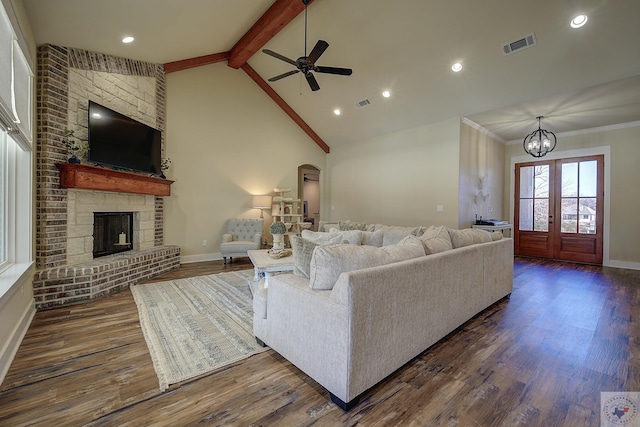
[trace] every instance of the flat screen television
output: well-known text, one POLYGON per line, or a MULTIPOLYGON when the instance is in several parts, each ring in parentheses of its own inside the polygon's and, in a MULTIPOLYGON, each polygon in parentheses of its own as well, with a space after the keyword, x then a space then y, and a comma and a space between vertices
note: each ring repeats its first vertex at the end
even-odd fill
POLYGON ((161 132, 153 128, 133 119, 94 102, 89 100, 88 115, 88 126, 89 160, 97 164, 156 174, 161 174, 161 132))

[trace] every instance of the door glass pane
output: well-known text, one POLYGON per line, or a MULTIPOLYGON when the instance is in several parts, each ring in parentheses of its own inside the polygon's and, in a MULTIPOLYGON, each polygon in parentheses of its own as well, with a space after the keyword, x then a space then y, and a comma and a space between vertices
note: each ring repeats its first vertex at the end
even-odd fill
POLYGON ((533 231, 533 199, 520 199, 519 220, 519 230, 529 231, 533 231))
POLYGON ((549 197, 549 165, 543 165, 541 166, 535 166, 535 197, 549 197))
POLYGON ((563 163, 562 166, 562 197, 576 197, 578 194, 578 163, 563 163))
POLYGON ((589 161, 581 162, 579 167, 580 171, 580 178, 579 195, 582 197, 597 197, 597 161, 593 160, 594 161, 589 161))
POLYGON ((578 198, 563 198, 561 204, 562 204, 561 221, 561 232, 566 233, 577 233, 578 211, 578 198))
POLYGON ((549 201, 548 199, 535 199, 534 208, 534 218, 535 216, 534 225, 534 231, 538 231, 547 232, 548 230, 549 201))
POLYGON ((580 210, 578 222, 578 232, 584 234, 596 234, 596 198, 580 198, 580 210))
POLYGON ((520 167, 520 198, 533 198, 533 185, 534 179, 533 178, 534 169, 532 165, 528 167, 520 167))

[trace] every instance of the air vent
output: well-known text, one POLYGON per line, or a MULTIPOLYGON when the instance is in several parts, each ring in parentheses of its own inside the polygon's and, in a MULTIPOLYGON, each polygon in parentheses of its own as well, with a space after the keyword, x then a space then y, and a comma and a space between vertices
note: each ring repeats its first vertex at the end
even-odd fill
POLYGON ((537 44, 534 32, 522 38, 502 45, 503 54, 508 55, 516 52, 536 45, 537 44))
POLYGON ((371 104, 370 100, 366 99, 365 99, 356 103, 357 107, 360 108, 365 107, 371 104))

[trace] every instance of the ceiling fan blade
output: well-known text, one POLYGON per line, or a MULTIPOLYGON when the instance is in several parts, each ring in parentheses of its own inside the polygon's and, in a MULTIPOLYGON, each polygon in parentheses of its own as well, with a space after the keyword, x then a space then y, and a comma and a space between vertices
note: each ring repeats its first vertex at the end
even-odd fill
POLYGON ((273 82, 297 73, 300 71, 298 70, 294 70, 287 72, 268 79, 268 81, 273 82))
POLYGON ((318 41, 311 52, 308 56, 307 58, 307 62, 314 64, 316 61, 324 52, 329 46, 329 45, 326 41, 322 40, 318 40, 318 41))
POLYGON ((312 91, 316 91, 320 89, 320 88, 315 78, 311 72, 307 72, 305 75, 305 76, 310 87, 312 91))
POLYGON ((297 62, 293 60, 275 52, 268 49, 263 49, 262 52, 269 55, 286 62, 291 64, 292 65, 297 66, 297 62))
POLYGON ((314 69, 316 72, 323 73, 342 75, 349 76, 352 74, 352 69, 345 68, 331 67, 322 66, 318 66, 314 69))

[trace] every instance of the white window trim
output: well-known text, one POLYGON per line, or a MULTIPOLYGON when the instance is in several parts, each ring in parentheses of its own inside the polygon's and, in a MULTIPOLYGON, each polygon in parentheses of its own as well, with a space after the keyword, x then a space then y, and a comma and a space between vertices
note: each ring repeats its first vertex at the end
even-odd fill
POLYGON ((6 175, 6 188, 0 191, 0 197, 5 197, 6 229, 6 261, 0 268, 0 307, 19 286, 24 293, 24 286, 34 262, 33 257, 33 153, 32 149, 33 127, 32 114, 34 110, 32 57, 24 54, 29 52, 23 31, 12 1, 0 0, 0 18, 6 23, 7 17, 13 36, 11 58, 0 58, 0 61, 7 61, 13 63, 17 58, 18 69, 13 69, 21 78, 22 86, 15 87, 15 76, 11 75, 12 95, 12 105, 4 105, 0 112, 10 112, 14 114, 0 114, 0 129, 7 141, 7 159, 0 167, 6 175), (15 113, 23 116, 15 117, 15 113))

